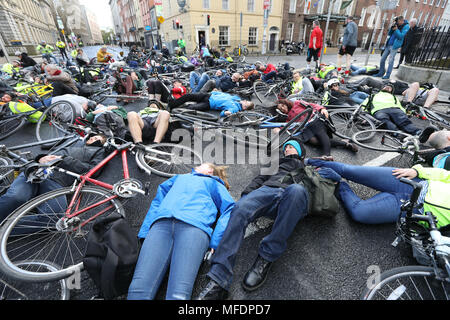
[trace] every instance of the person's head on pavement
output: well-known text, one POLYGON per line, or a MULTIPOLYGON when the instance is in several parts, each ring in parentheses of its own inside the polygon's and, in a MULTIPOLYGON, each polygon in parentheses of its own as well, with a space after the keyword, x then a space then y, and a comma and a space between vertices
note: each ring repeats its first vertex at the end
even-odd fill
POLYGON ((437 131, 433 133, 430 135, 428 140, 428 144, 437 150, 441 150, 450 147, 450 131, 446 130, 440 130, 442 131, 437 131))
POLYGON ((383 92, 385 92, 393 94, 395 87, 394 89, 394 84, 390 82, 385 84, 384 84, 381 90, 383 92))
POLYGON ((242 106, 242 109, 245 111, 249 110, 253 110, 255 106, 256 105, 252 102, 247 100, 241 100, 240 102, 242 106))
POLYGON ((303 145, 303 143, 299 140, 295 138, 293 138, 286 142, 283 146, 283 153, 285 157, 292 156, 297 156, 302 160, 305 158, 306 154, 306 150, 303 145))
POLYGON ((230 190, 230 186, 228 181, 226 169, 227 171, 228 167, 224 166, 218 166, 214 164, 210 163, 203 163, 203 164, 193 169, 197 172, 204 175, 214 176, 218 177, 224 182, 227 189, 230 190))
POLYGON ((45 72, 50 75, 52 76, 61 74, 62 72, 62 71, 59 66, 52 64, 50 64, 45 66, 45 72))

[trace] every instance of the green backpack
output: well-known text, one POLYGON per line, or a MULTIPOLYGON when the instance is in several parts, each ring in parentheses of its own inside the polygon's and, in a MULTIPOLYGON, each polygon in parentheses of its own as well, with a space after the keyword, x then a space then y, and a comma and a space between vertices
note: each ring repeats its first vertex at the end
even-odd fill
POLYGON ((305 168, 300 168, 294 171, 290 172, 286 178, 292 179, 295 183, 302 184, 307 189, 310 196, 308 215, 326 217, 330 218, 335 216, 340 210, 340 203, 335 195, 337 183, 331 180, 324 178, 311 166, 305 166, 305 168))

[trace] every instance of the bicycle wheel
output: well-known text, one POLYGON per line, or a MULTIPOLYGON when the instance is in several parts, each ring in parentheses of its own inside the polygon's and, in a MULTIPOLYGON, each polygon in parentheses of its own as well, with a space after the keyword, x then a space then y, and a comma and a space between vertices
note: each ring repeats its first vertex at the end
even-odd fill
POLYGON ((450 300, 450 283, 437 279, 434 268, 423 266, 406 266, 393 269, 382 273, 380 277, 380 282, 373 287, 365 289, 362 298, 364 300, 450 300))
POLYGON ((69 208, 70 203, 74 196, 76 191, 71 188, 62 188, 36 197, 19 208, 6 218, 0 230, 0 270, 10 278, 30 282, 60 280, 81 272, 83 268, 83 259, 87 243, 88 236, 96 217, 100 215, 104 216, 115 212, 125 216, 125 212, 121 203, 115 195, 99 187, 84 186, 75 200, 73 206, 69 208), (34 270, 27 270, 18 264, 23 261, 33 262, 40 261, 46 261, 52 264, 60 266, 60 270, 54 271, 40 269, 34 270), (65 218, 73 215, 80 212, 73 218, 65 218))
POLYGON ((251 125, 254 126, 258 126, 261 122, 270 118, 270 117, 264 114, 259 113, 255 112, 239 112, 234 114, 233 114, 220 119, 219 122, 227 126, 243 127, 251 125))
POLYGON ((235 56, 239 56, 239 48, 235 48, 233 51, 233 55, 235 56))
MULTIPOLYGON (((36 282, 32 283, 15 280, 2 281, 0 278, 0 300, 30 300, 34 301, 41 300, 70 300, 70 291, 64 279, 54 282, 36 282)), ((59 267, 44 261, 35 261, 33 262, 17 262, 18 266, 27 270, 38 270, 36 269, 47 270, 53 272, 58 270, 59 267)))
POLYGON ((438 112, 424 108, 423 107, 423 112, 424 112, 429 121, 436 125, 441 129, 450 129, 450 121, 444 117, 439 114, 438 112))
POLYGON ((63 137, 68 134, 70 134, 67 124, 73 124, 76 118, 76 113, 75 108, 70 102, 66 101, 60 101, 47 108, 39 120, 36 126, 36 136, 39 141, 43 141, 63 137))
POLYGON ((139 167, 147 173, 149 174, 153 173, 163 177, 172 177, 179 174, 186 174, 191 172, 192 168, 202 163, 202 156, 194 151, 193 149, 179 144, 165 143, 158 144, 149 146, 145 152, 141 150, 136 153, 136 161, 139 167))
POLYGON ((6 190, 7 190, 14 180, 14 169, 8 168, 5 166, 9 166, 13 165, 13 161, 9 158, 5 157, 0 157, 0 195, 6 190))
MULTIPOLYGON (((344 139, 351 139, 355 133, 362 131, 373 130, 377 129, 372 120, 364 115, 359 115, 353 118, 353 111, 347 110, 336 111, 330 112, 330 118, 336 129, 335 134, 340 137, 344 139)), ((375 133, 370 133, 372 134, 362 135, 359 136, 359 141, 363 141, 371 139, 375 133)))
POLYGON ((264 107, 268 108, 272 107, 277 104, 278 99, 277 95, 273 92, 272 87, 264 82, 260 81, 256 81, 253 86, 254 91, 256 96, 261 103, 262 103, 264 107))
POLYGON ((278 134, 271 138, 271 142, 269 145, 269 150, 276 151, 280 150, 283 145, 288 141, 299 133, 307 124, 311 118, 313 110, 311 109, 307 109, 299 114, 282 128, 278 134), (301 121, 298 120, 304 117, 301 121))
POLYGON ((211 121, 215 121, 214 122, 219 120, 219 116, 206 112, 183 108, 176 108, 171 111, 171 112, 175 114, 179 114, 184 115, 201 120, 211 121))
POLYGON ((411 138, 412 136, 406 133, 400 131, 396 131, 377 129, 379 130, 369 130, 357 132, 351 139, 360 147, 372 150, 386 152, 400 152, 405 150, 403 144, 405 138, 411 138), (366 137, 371 136, 372 138, 368 140, 366 137))
POLYGON ((26 124, 27 120, 26 118, 22 116, 17 116, 19 117, 14 117, 10 119, 2 120, 0 122, 0 140, 2 140, 10 136, 19 130, 26 124))

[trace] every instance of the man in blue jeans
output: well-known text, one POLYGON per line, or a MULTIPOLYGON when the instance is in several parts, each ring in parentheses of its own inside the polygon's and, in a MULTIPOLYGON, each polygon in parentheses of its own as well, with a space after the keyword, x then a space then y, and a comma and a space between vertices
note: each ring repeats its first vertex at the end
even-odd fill
MULTIPOLYGON (((298 222, 308 215, 309 192, 303 185, 294 183, 291 179, 285 180, 291 172, 304 167, 305 150, 302 143, 294 139, 287 142, 284 146, 284 156, 280 161, 278 172, 273 175, 261 175, 255 178, 247 188, 243 191, 241 199, 237 202, 230 216, 230 220, 219 245, 212 259, 212 265, 208 275, 210 281, 200 294, 198 300, 221 300, 226 299, 232 282, 233 274, 233 269, 238 251, 244 238, 245 232, 248 224, 263 216, 274 218, 274 223, 271 233, 262 240, 256 260, 245 276, 242 284, 244 289, 248 291, 254 291, 264 284, 271 266, 283 253, 287 246, 287 241, 298 222)), ((335 179, 333 170, 321 170, 320 174, 326 178, 335 179)))
POLYGON ((410 28, 408 23, 403 16, 400 16, 395 19, 395 21, 388 34, 389 37, 386 44, 380 63, 380 71, 373 77, 381 77, 384 79, 389 79, 391 75, 394 65, 395 57, 398 51, 402 46, 405 37, 410 28), (386 73, 385 64, 385 63, 389 55, 389 63, 388 68, 386 73))

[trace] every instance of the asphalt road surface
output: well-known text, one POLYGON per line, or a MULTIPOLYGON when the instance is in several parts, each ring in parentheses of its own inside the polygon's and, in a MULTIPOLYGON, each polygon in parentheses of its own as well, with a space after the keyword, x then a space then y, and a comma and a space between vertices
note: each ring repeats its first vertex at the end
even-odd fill
MULTIPOLYGON (((353 222, 342 209, 337 216, 331 219, 308 217, 298 224, 289 241, 287 250, 273 266, 265 285, 255 292, 247 293, 241 287, 242 279, 256 258, 260 241, 270 232, 271 220, 262 219, 249 226, 245 240, 238 254, 233 284, 231 290, 231 299, 238 300, 246 299, 253 300, 348 300, 359 299, 370 275, 366 272, 370 266, 378 266, 381 271, 400 266, 416 264, 409 249, 405 244, 395 248, 390 245, 394 239, 395 224, 377 225, 365 225, 353 222)), ((166 179, 154 175, 150 176, 138 169, 134 159, 129 156, 130 176, 142 181, 151 183, 151 191, 149 197, 139 196, 125 203, 127 219, 137 232, 147 212, 158 187, 166 179)), ((260 171, 258 165, 230 165, 229 174, 232 195, 237 201, 241 192, 260 171)), ((361 150, 356 154, 346 150, 332 149, 335 160, 351 164, 363 165, 383 155, 377 151, 361 150)), ((81 290, 71 290, 71 300, 88 300, 98 292, 86 272, 83 272, 81 290)), ((29 124, 21 131, 0 143, 10 146, 36 141, 34 125, 29 124)), ((122 180, 120 159, 116 159, 105 168, 100 179, 112 183, 122 180)), ((209 268, 204 265, 200 271, 193 295, 194 298, 207 282, 206 274, 209 268)), ((382 160, 379 165, 402 167, 409 166, 408 158, 398 157, 387 162, 382 160)), ((366 198, 374 195, 374 191, 352 183, 355 191, 362 197, 366 198)), ((296 67, 303 67, 304 56, 289 56, 289 62, 296 67)), ((128 111, 139 110, 146 106, 143 101, 126 105, 128 111)), ((166 285, 164 282, 158 295, 158 299, 164 299, 166 285)), ((318 156, 317 150, 307 147, 309 156, 318 156)), ((93 56, 98 48, 87 49, 88 56, 93 56)), ((423 121, 414 120, 421 128, 427 124, 423 121)), ((32 148, 35 154, 43 152, 38 148, 32 148)), ((115 101, 109 100, 104 104, 115 104, 115 101)), ((277 57, 272 59, 283 61, 283 57, 277 57)))

